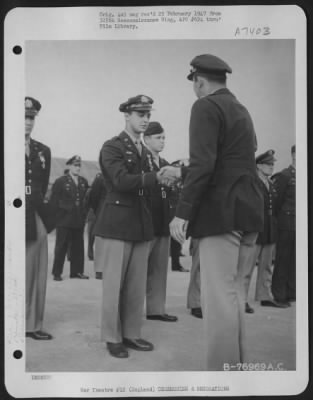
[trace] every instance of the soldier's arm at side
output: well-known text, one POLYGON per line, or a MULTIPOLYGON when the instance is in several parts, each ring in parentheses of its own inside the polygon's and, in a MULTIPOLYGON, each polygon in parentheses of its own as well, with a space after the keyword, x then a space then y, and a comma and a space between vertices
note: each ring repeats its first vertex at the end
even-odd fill
POLYGON ((288 176, 283 172, 276 174, 273 180, 274 187, 276 191, 277 195, 277 197, 275 203, 277 212, 280 210, 283 203, 284 197, 288 182, 288 176))
POLYGON ((51 152, 50 148, 46 147, 44 157, 45 155, 45 172, 44 179, 42 185, 42 190, 43 196, 45 196, 48 188, 50 174, 51 166, 51 152))
POLYGON ((187 170, 184 171, 186 175, 180 200, 177 207, 176 216, 185 220, 189 220, 190 218, 193 206, 201 196, 203 192, 208 185, 215 167, 219 131, 220 127, 220 122, 217 110, 214 104, 202 98, 194 103, 191 113, 190 128, 190 164, 187 170))
POLYGON ((157 174, 155 171, 149 172, 142 174, 130 174, 125 164, 125 160, 121 149, 115 144, 108 142, 103 147, 100 154, 100 165, 103 173, 109 176, 114 186, 118 191, 125 192, 137 189, 153 187, 157 181, 157 174))

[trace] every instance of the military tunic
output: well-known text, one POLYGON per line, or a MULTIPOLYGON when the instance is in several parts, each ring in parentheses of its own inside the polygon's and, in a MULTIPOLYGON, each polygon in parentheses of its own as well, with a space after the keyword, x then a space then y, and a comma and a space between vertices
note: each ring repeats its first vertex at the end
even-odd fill
MULTIPOLYGON (((98 212, 102 203, 104 200, 106 193, 105 182, 102 173, 96 174, 96 176, 88 192, 87 208, 89 210, 87 218, 88 228, 88 258, 92 261, 94 258, 94 239, 95 237, 93 231, 98 212)), ((99 270, 95 272, 100 272, 99 270)))
POLYGON ((95 257, 96 271, 103 271, 103 277, 102 281, 103 287, 101 336, 102 341, 117 343, 122 341, 123 337, 132 339, 140 337, 140 333, 147 279, 147 266, 150 243, 154 236, 152 217, 147 197, 150 188, 156 185, 156 173, 149 163, 148 150, 143 146, 140 154, 129 134, 124 131, 121 134, 105 142, 101 150, 99 162, 103 175, 107 192, 98 214, 94 229, 95 238, 95 257))
POLYGON ((88 181, 79 175, 77 185, 71 175, 67 174, 57 179, 52 188, 50 203, 56 212, 56 224, 57 226, 53 268, 52 272, 54 276, 60 276, 63 271, 63 267, 69 243, 71 247, 70 268, 70 274, 72 277, 84 271, 84 228, 86 217, 86 208, 84 203, 84 199, 88 186, 88 181))
POLYGON ((274 184, 277 192, 278 232, 275 263, 272 282, 272 292, 275 299, 282 302, 296 299, 296 241, 295 222, 296 206, 295 202, 296 198, 296 169, 290 166, 273 177, 274 184))
POLYGON ((37 141, 30 139, 29 146, 29 154, 25 156, 25 189, 26 211, 25 215, 26 227, 26 289, 25 293, 26 301, 26 332, 35 332, 41 330, 43 322, 46 293, 47 272, 48 264, 48 255, 47 232, 51 231, 53 227, 53 216, 44 200, 48 185, 50 173, 51 159, 51 153, 50 148, 37 141))
POLYGON ((189 221, 188 232, 192 238, 199 238, 200 269, 201 277, 201 301, 203 313, 205 334, 206 362, 205 367, 209 370, 222 370, 224 363, 236 364, 245 360, 245 338, 243 289, 240 284, 239 273, 244 259, 251 256, 257 233, 263 229, 263 199, 258 183, 255 160, 256 140, 253 124, 248 112, 228 89, 222 88, 207 96, 198 99, 192 107, 190 122, 190 165, 185 179, 181 197, 176 210, 176 216, 189 221))

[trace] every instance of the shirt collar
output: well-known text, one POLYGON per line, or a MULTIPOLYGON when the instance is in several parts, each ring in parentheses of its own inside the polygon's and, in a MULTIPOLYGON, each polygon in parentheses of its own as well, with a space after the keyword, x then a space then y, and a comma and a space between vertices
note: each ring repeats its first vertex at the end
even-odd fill
POLYGON ((136 137, 131 133, 125 129, 124 130, 125 132, 131 139, 135 144, 139 142, 140 144, 141 142, 141 140, 140 135, 138 138, 136 137))

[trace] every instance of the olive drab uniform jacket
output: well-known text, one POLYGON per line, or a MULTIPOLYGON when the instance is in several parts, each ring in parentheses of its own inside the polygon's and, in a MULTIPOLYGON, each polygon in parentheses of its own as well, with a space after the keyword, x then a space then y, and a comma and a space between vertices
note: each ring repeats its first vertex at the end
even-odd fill
POLYGON ((85 223, 87 211, 85 205, 84 198, 88 188, 88 181, 84 178, 78 175, 78 186, 69 174, 57 178, 53 185, 50 201, 51 205, 55 211, 56 215, 56 227, 78 228, 82 228, 85 223))
POLYGON ((117 136, 105 142, 101 150, 100 155, 99 162, 105 182, 106 194, 99 211, 93 232, 96 236, 127 241, 148 241, 153 239, 154 235, 152 218, 148 200, 149 190, 156 185, 157 181, 155 172, 149 161, 148 151, 143 145, 141 156, 134 143, 127 133, 124 131, 117 136))
POLYGON ((278 229, 294 231, 295 229, 296 199, 296 170, 291 165, 289 167, 274 175, 273 180, 277 194, 277 203, 278 229))
POLYGON ((184 186, 176 212, 176 216, 190 221, 188 231, 193 238, 198 238, 213 235, 220 235, 232 231, 255 232, 263 231, 263 197, 259 186, 255 160, 256 138, 252 120, 247 110, 226 87, 196 101, 191 109, 190 130, 190 165, 184 182, 184 186))
POLYGON ((54 218, 48 205, 45 201, 45 196, 47 191, 49 180, 51 164, 51 152, 49 147, 35 140, 30 139, 29 150, 29 156, 25 155, 25 182, 26 216, 26 241, 35 241, 37 237, 36 226, 35 213, 38 213, 43 222, 47 231, 50 232, 54 227, 54 218))
POLYGON ((264 204, 264 224, 263 231, 259 233, 257 240, 257 244, 266 245, 275 243, 277 240, 277 212, 276 208, 277 197, 277 193, 273 184, 269 178, 268 181, 268 188, 260 178, 260 183, 263 194, 264 204))
MULTIPOLYGON (((170 236, 169 224, 174 215, 176 204, 176 194, 173 189, 164 185, 158 184, 151 189, 148 197, 152 216, 154 231, 154 235, 157 237, 166 236, 170 236)), ((152 158, 153 170, 158 171, 163 167, 170 164, 166 160, 160 157, 159 160, 159 165, 158 167, 152 158)), ((151 160, 152 157, 149 153, 148 156, 151 160)))

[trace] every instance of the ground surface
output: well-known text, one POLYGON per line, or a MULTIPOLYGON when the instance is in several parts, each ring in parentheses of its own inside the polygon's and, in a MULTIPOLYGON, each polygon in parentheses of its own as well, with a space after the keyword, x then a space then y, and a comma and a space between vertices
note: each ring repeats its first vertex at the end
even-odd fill
MULTIPOLYGON (((51 272, 54 246, 54 235, 49 235, 49 270, 44 329, 54 336, 53 341, 37 341, 27 338, 26 351, 26 370, 34 372, 58 372, 142 371, 201 371, 203 362, 202 329, 202 320, 192 317, 186 307, 186 296, 189 279, 189 273, 174 272, 169 269, 167 296, 167 313, 178 316, 179 321, 175 323, 143 320, 142 337, 152 342, 156 349, 150 353, 130 351, 130 358, 122 360, 112 358, 108 353, 104 344, 100 342, 100 323, 101 281, 94 278, 93 262, 86 259, 85 272, 90 276, 90 280, 69 279, 69 265, 66 261, 62 282, 56 282, 52 280, 51 272)), ((255 309, 255 314, 246 314, 249 357, 253 362, 272 364, 282 363, 284 369, 295 370, 295 336, 296 311, 295 302, 289 309, 280 309, 261 307, 252 300, 255 285, 255 275, 250 290, 251 304, 255 309)), ((187 256, 181 258, 182 265, 189 269, 192 259, 187 256)))

